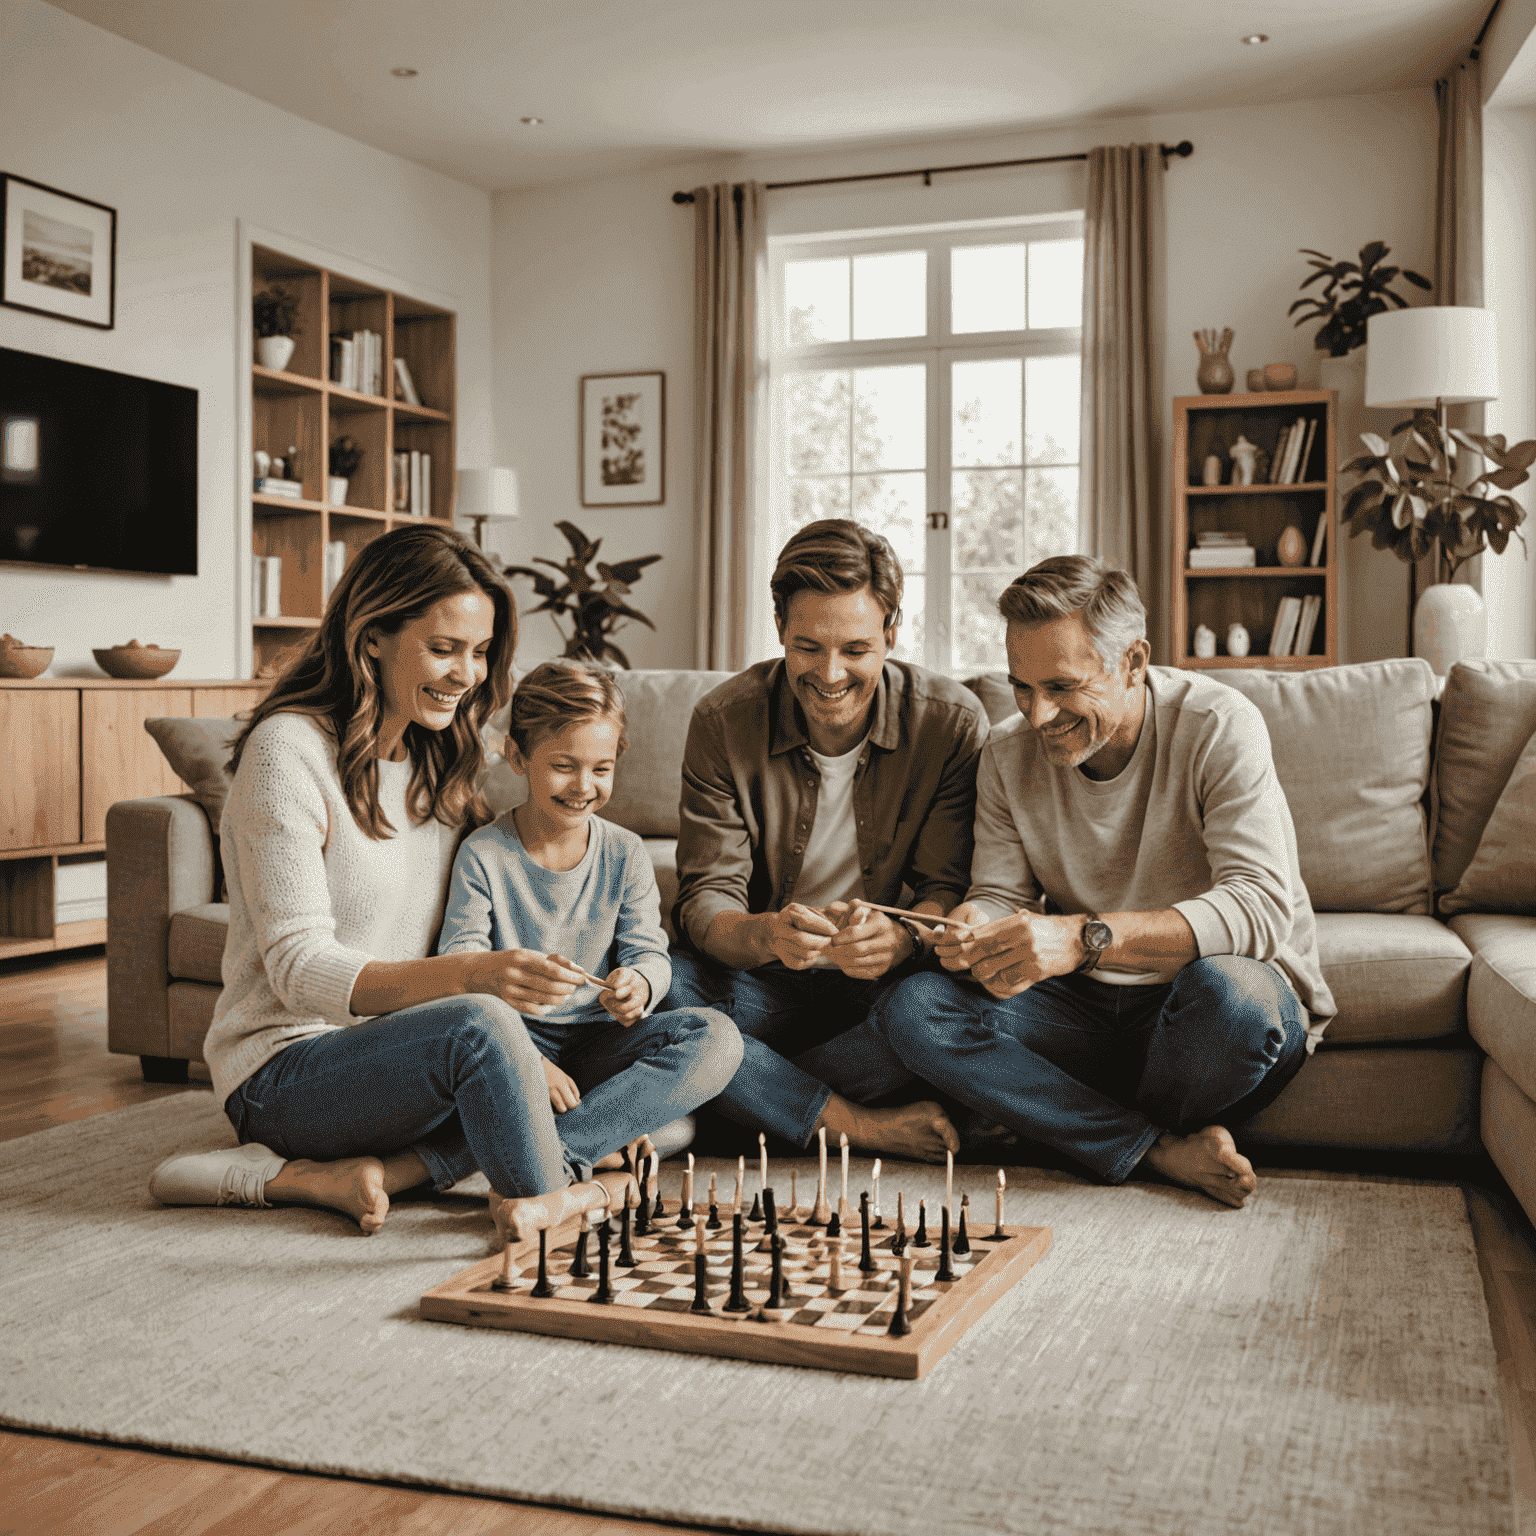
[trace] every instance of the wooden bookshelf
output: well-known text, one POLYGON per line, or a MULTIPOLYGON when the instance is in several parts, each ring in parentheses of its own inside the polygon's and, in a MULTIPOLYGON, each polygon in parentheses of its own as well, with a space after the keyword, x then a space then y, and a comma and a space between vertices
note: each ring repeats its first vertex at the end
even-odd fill
POLYGON ((327 594, 323 583, 327 543, 344 541, 350 560, 367 542, 401 523, 419 520, 391 505, 393 454, 418 450, 432 458, 430 520, 451 526, 455 488, 456 318, 453 312, 259 245, 252 245, 253 293, 278 283, 299 301, 295 350, 285 371, 252 365, 251 448, 279 457, 296 447, 303 499, 254 494, 254 464, 245 483, 251 501, 252 555, 282 558, 281 618, 252 618, 254 668, 261 673, 319 624, 327 594), (382 335, 384 395, 373 395, 345 388, 329 379, 331 334, 365 329, 382 335), (328 449, 343 436, 351 436, 364 455, 342 505, 328 500, 328 449), (394 358, 405 358, 422 404, 416 407, 394 398, 394 358))
POLYGON ((1174 401, 1173 502, 1174 520, 1174 664, 1189 668, 1253 668, 1301 670, 1337 664, 1339 555, 1336 479, 1337 392, 1297 391, 1180 397, 1174 401), (1213 453, 1222 459, 1224 481, 1234 473, 1229 450, 1241 435, 1273 457, 1283 433, 1300 417, 1317 421, 1317 431, 1295 484, 1203 485, 1204 460, 1213 453), (1282 597, 1315 595, 1323 599, 1309 654, 1278 657, 1267 654, 1276 613, 1282 597), (1255 567, 1190 569, 1187 557, 1199 533, 1218 530, 1243 533, 1256 552, 1255 567), (1327 522, 1321 564, 1280 565, 1276 547, 1287 526, 1300 529, 1309 560, 1319 518, 1327 522), (1250 655, 1240 658, 1227 655, 1225 634, 1235 621, 1250 632, 1250 655), (1209 659, 1193 655, 1195 628, 1202 623, 1216 632, 1217 654, 1209 659))

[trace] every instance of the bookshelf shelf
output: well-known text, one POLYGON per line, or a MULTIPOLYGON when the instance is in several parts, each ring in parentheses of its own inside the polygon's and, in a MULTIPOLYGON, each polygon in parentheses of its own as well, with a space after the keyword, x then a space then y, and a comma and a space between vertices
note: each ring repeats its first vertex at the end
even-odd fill
POLYGON ((1290 671, 1335 665, 1338 659, 1338 528, 1336 478, 1337 397, 1334 391, 1298 390, 1286 392, 1182 397, 1174 401, 1173 483, 1175 568, 1174 589, 1174 664, 1190 668, 1260 668, 1290 671), (1310 428, 1304 462, 1293 467, 1298 479, 1290 484, 1203 485, 1203 464, 1213 454, 1221 458, 1224 474, 1231 474, 1230 449, 1240 436, 1275 458, 1285 434, 1300 418, 1310 428), (1319 599, 1308 655, 1267 655, 1283 599, 1319 599), (1187 567, 1186 556, 1202 533, 1242 533, 1261 563, 1245 567, 1187 567), (1277 559, 1277 545, 1287 526, 1299 528, 1310 555, 1320 519, 1325 525, 1319 565, 1282 566, 1277 559), (1232 623, 1240 623, 1249 631, 1251 652, 1245 658, 1226 655, 1226 634, 1232 623), (1204 659, 1193 654, 1195 629, 1202 624, 1215 631, 1218 655, 1204 659))
POLYGON ((279 371, 252 364, 251 449, 298 460, 289 477, 303 481, 303 499, 251 494, 252 556, 282 558, 282 604, 294 612, 252 621, 254 665, 260 675, 275 667, 299 634, 318 627, 327 594, 324 582, 327 544, 344 543, 348 562, 372 539, 407 520, 452 525, 455 480, 456 318, 453 312, 260 245, 252 245, 253 291, 279 284, 298 301, 296 344, 288 369, 279 371), (331 380, 331 336, 368 330, 378 336, 382 395, 347 388, 331 380), (395 456, 415 451, 432 459, 430 497, 424 519, 396 507, 395 456), (363 457, 349 484, 347 505, 328 501, 328 448, 343 436, 352 437, 363 457), (404 359, 422 404, 414 406, 396 397, 396 359, 404 359))

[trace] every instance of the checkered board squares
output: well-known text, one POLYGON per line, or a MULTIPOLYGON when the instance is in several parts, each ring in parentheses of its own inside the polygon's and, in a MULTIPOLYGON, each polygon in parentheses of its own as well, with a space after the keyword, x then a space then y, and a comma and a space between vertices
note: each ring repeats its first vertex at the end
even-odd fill
POLYGON ((537 1278, 537 1241, 513 1255, 521 1270, 509 1292, 490 1288, 502 1269, 500 1256, 487 1259, 423 1296, 422 1315, 438 1320, 696 1353, 909 1378, 921 1375, 1047 1251, 1052 1236, 1047 1228, 1008 1227, 1000 1239, 987 1230, 970 1236, 971 1253, 951 1256, 954 1281, 934 1279, 940 1256, 937 1245, 907 1250, 914 1260, 906 1337, 888 1335, 898 1291, 900 1260, 890 1252, 891 1230, 876 1232, 870 1274, 857 1269, 862 1243, 857 1231, 841 1239, 841 1291, 830 1289, 829 1240, 820 1228, 781 1219, 779 1231, 786 1241, 782 1272, 789 1292, 783 1309, 766 1315, 772 1256, 763 1246, 762 1223, 748 1223, 745 1234, 745 1292, 753 1311, 740 1315, 720 1311, 729 1293, 733 1238, 729 1226, 706 1234, 710 1315, 693 1313, 695 1232, 677 1228, 675 1217, 663 1218, 644 1235, 632 1234, 633 1268, 619 1268, 617 1222, 610 1244, 610 1305, 591 1301, 598 1284, 598 1239, 595 1230, 588 1238, 589 1276, 570 1276, 577 1231, 574 1225, 549 1235, 546 1264, 555 1295, 541 1300, 530 1295, 537 1278))

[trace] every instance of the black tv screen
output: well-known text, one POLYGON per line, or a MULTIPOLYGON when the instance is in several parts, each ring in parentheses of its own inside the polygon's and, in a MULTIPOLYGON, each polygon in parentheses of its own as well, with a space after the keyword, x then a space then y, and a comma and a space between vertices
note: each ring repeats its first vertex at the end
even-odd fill
POLYGON ((192 389, 0 347, 0 561, 161 574, 197 574, 197 505, 198 392, 192 389))

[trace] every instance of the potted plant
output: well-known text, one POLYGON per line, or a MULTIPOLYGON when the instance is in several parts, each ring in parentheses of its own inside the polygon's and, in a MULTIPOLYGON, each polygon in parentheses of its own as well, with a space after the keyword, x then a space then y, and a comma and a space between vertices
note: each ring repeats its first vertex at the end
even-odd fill
POLYGON ((1411 566, 1434 549, 1437 581, 1415 603, 1409 585, 1411 652, 1428 660, 1442 677, 1458 659, 1482 655, 1486 649, 1486 616, 1480 595, 1469 585, 1454 585, 1456 573, 1467 560, 1486 551, 1503 554, 1512 535, 1525 543, 1519 528, 1527 514, 1507 492, 1527 481, 1536 455, 1536 439, 1508 446, 1502 434, 1486 436, 1446 427, 1427 409, 1393 427, 1390 440, 1370 431, 1359 435, 1368 451, 1342 465, 1342 472, 1360 476, 1349 492, 1342 511, 1353 537, 1369 531, 1375 548, 1388 549, 1411 566), (1458 482, 1458 448, 1480 456, 1482 472, 1472 477, 1464 460, 1458 482))
POLYGON ((352 437, 344 436, 330 445, 328 459, 328 499, 332 505, 346 505, 349 478, 356 472, 363 455, 352 437))
POLYGON ((635 619, 654 629, 650 619, 624 602, 633 584, 639 580, 645 567, 663 558, 655 554, 613 564, 596 563, 596 578, 587 568, 595 559, 602 541, 592 541, 568 520, 554 524, 571 546, 572 552, 562 563, 534 556, 536 562, 563 575, 563 584, 528 566, 507 566, 504 575, 529 577, 542 603, 530 612, 550 612, 564 643, 563 656, 604 664, 610 656, 626 669, 631 665, 626 655, 610 637, 625 619, 635 619), (570 618, 573 631, 568 637, 558 623, 560 617, 570 618))
POLYGON ((1342 358, 1366 345, 1368 317, 1395 307, 1408 308, 1408 301, 1389 286, 1400 276, 1420 289, 1429 290, 1434 285, 1422 275, 1405 268, 1381 265, 1391 248, 1376 240, 1360 248, 1359 262, 1336 261, 1320 252, 1304 248, 1299 253, 1309 256, 1313 273, 1299 285, 1303 292, 1317 282, 1323 282, 1322 290, 1295 300, 1286 313, 1304 312, 1293 322, 1296 327, 1314 320, 1323 320, 1314 338, 1314 346, 1334 358, 1342 358))
POLYGON ((253 296, 253 320, 257 356, 261 366, 276 370, 285 370, 295 347, 293 337, 301 332, 296 323, 299 300, 279 285, 274 285, 253 296))

